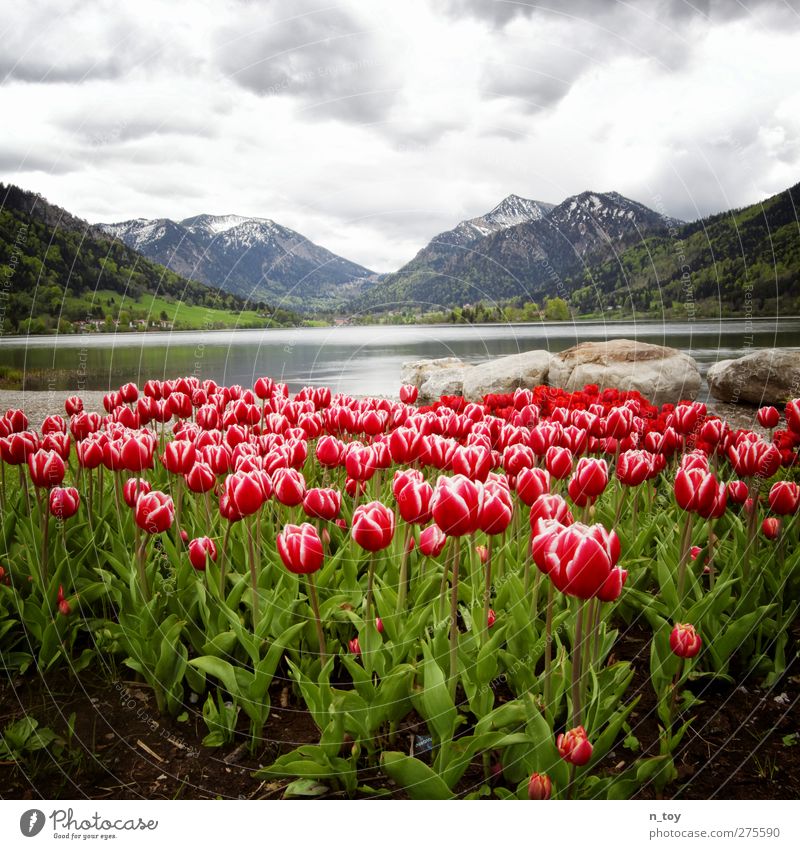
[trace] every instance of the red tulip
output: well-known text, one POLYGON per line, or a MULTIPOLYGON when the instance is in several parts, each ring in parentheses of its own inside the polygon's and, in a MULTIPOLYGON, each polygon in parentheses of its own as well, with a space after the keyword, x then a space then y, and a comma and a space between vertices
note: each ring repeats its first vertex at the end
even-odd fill
POLYGON ((694 546, 690 547, 689 553, 692 560, 696 560, 699 554, 701 553, 702 549, 700 546, 694 546))
POLYGON ((331 488, 313 488, 306 491, 303 501, 303 507, 307 516, 331 522, 337 518, 341 510, 342 496, 338 490, 331 488))
POLYGON ((633 428, 633 411, 627 407, 613 407, 608 413, 604 422, 604 435, 616 439, 622 439, 628 436, 633 428))
POLYGON ((131 473, 153 468, 153 456, 155 449, 155 443, 153 439, 144 433, 136 433, 121 441, 120 460, 123 468, 131 473))
POLYGON ((757 418, 760 425, 765 428, 772 429, 776 427, 780 421, 781 416, 777 408, 770 406, 760 407, 757 413, 757 418))
POLYGON ((494 481, 488 481, 484 486, 483 499, 481 505, 479 519, 479 528, 488 535, 495 535, 503 533, 511 523, 513 515, 513 505, 509 488, 494 481))
POLYGON ((186 483, 190 491, 196 493, 203 493, 211 491, 214 487, 216 483, 216 476, 210 466, 201 460, 197 460, 189 471, 185 476, 186 483))
POLYGON ((361 654, 361 651, 359 641, 357 637, 351 639, 348 643, 348 649, 351 654, 357 655, 357 656, 361 654))
POLYGON ((77 489, 70 487, 64 488, 56 487, 50 490, 49 497, 49 508, 52 515, 63 520, 72 517, 77 512, 80 502, 80 498, 77 489))
POLYGON ((447 537, 441 529, 435 523, 421 531, 419 539, 419 550, 424 556, 437 558, 441 553, 447 541, 447 537))
POLYGON ((800 399, 795 399, 787 402, 785 409, 785 417, 789 430, 800 435, 800 399))
POLYGON ((462 475, 451 477, 440 476, 437 481, 431 506, 434 520, 447 536, 461 536, 473 533, 478 530, 483 493, 483 484, 474 482, 462 475))
POLYGON ((133 509, 140 495, 150 492, 152 488, 150 484, 147 480, 140 478, 129 478, 125 483, 123 487, 123 497, 125 502, 129 508, 133 509))
POLYGON ((531 506, 529 521, 532 531, 534 530, 540 520, 554 520, 565 526, 573 523, 574 519, 567 502, 558 494, 544 494, 538 497, 531 506))
POLYGON ((357 507, 353 516, 351 531, 353 539, 359 546, 368 551, 375 552, 386 548, 391 544, 395 528, 394 515, 392 511, 380 502, 374 501, 357 507))
POLYGON ((306 489, 305 479, 298 470, 287 468, 279 468, 272 474, 272 482, 275 498, 283 505, 293 507, 302 504, 306 489))
POLYGON ((546 450, 545 463, 547 470, 551 476, 559 480, 565 480, 572 473, 573 465, 573 457, 571 451, 567 448, 556 446, 552 446, 546 450))
POLYGON ((687 470, 682 468, 677 471, 674 486, 674 490, 676 501, 681 508, 688 512, 694 512, 705 518, 715 518, 721 516, 724 512, 727 500, 727 491, 725 485, 717 480, 712 473, 707 473, 698 467, 687 470))
POLYGON ((66 433, 67 428, 65 420, 59 415, 48 415, 43 421, 40 429, 42 434, 45 435, 51 433, 66 433))
POLYGON ((400 401, 405 404, 413 404, 416 402, 418 395, 418 389, 415 385, 401 385, 399 392, 400 401))
POLYGON ((255 395, 262 400, 266 400, 270 399, 273 393, 275 385, 273 380, 268 377, 260 377, 255 381, 254 388, 255 395))
POLYGON ((674 654, 682 658, 691 658, 697 655, 702 645, 702 640, 692 624, 676 624, 673 629, 670 635, 670 646, 674 654))
POLYGON ((559 753, 564 760, 575 766, 583 766, 591 759, 593 748, 588 739, 587 734, 583 726, 578 726, 558 735, 556 743, 559 753))
POLYGON ((3 417, 10 423, 12 433, 20 433, 28 429, 28 419, 22 409, 8 409, 3 417))
POLYGON ((512 476, 516 476, 524 469, 530 469, 535 465, 536 458, 531 448, 523 444, 515 443, 506 447, 503 453, 502 460, 502 465, 508 475, 512 476))
POLYGON ((4 462, 13 465, 20 465, 26 463, 31 455, 37 450, 38 444, 38 437, 33 433, 25 431, 25 432, 12 433, 8 436, 0 440, 0 451, 4 462))
POLYGON ((518 473, 516 481, 516 492, 521 501, 529 507, 543 494, 549 493, 550 489, 550 474, 546 470, 537 468, 524 468, 518 473))
POLYGON ((63 586, 59 585, 57 596, 57 606, 60 614, 65 617, 71 614, 71 607, 64 594, 63 586))
POLYGON ((768 517, 763 520, 761 528, 762 532, 767 539, 774 540, 779 537, 781 529, 781 521, 774 517, 768 517))
POLYGON ((151 534, 164 532, 172 526, 174 520, 175 508, 171 497, 163 492, 156 490, 140 495, 136 502, 135 511, 135 521, 139 527, 151 534))
POLYGON ((399 464, 406 464, 414 462, 421 457, 423 449, 423 435, 418 431, 409 427, 400 427, 390 433, 389 438, 389 448, 392 459, 399 464))
POLYGON ((746 483, 740 480, 735 480, 728 483, 726 489, 728 498, 735 504, 744 504, 748 497, 748 487, 746 483))
POLYGON ((487 628, 491 629, 496 622, 496 615, 493 609, 489 608, 487 615, 487 628))
POLYGON ((68 415, 72 416, 83 412, 84 408, 83 400, 78 396, 70 396, 65 401, 65 410, 68 415))
POLYGON ((48 451, 40 449, 34 453, 29 454, 27 459, 31 480, 36 487, 50 488, 61 484, 65 475, 65 467, 64 460, 54 451, 48 451))
POLYGON ((163 465, 170 473, 184 475, 188 474, 195 462, 196 456, 196 449, 193 443, 183 440, 174 440, 166 444, 164 454, 161 459, 163 465))
POLYGON ((753 441, 741 441, 728 449, 728 456, 737 474, 743 477, 750 477, 757 476, 763 478, 768 478, 775 474, 781 464, 781 453, 773 444, 767 443, 763 440, 758 439, 753 441))
POLYGON ((565 527, 548 521, 540 526, 541 532, 535 536, 532 542, 532 554, 539 569, 550 577, 555 587, 566 594, 585 599, 596 597, 603 601, 613 601, 618 597, 627 577, 627 571, 616 567, 620 552, 620 541, 614 532, 609 532, 601 525, 588 526, 578 523, 565 527))
POLYGON ((570 497, 576 505, 582 507, 594 501, 606 488, 608 481, 608 467, 605 460, 584 457, 579 460, 574 473, 569 481, 568 490, 570 497))
POLYGON ((396 476, 395 481, 398 485, 393 487, 399 512, 404 521, 410 524, 425 524, 431 519, 431 501, 433 494, 433 488, 423 479, 421 480, 411 476, 401 477, 396 476))
POLYGON ((310 574, 316 572, 322 567, 324 560, 324 552, 321 540, 315 528, 310 523, 304 523, 300 525, 287 524, 276 538, 278 552, 284 564, 289 571, 295 574, 310 574))
POLYGON ((139 396, 139 390, 135 383, 127 383, 120 388, 119 392, 122 399, 125 403, 132 403, 136 402, 139 396))
POLYGON ((471 480, 482 482, 486 480, 494 465, 491 449, 478 445, 469 445, 457 448, 452 457, 452 468, 454 473, 465 476, 471 480))
POLYGON ((772 485, 768 498, 771 511, 779 515, 790 515, 796 513, 800 505, 800 486, 794 482, 786 481, 778 481, 772 485))
POLYGON ((371 446, 362 446, 355 443, 351 443, 351 447, 347 450, 345 460, 345 466, 348 476, 354 480, 363 481, 370 480, 377 470, 376 458, 371 446))
POLYGON ((618 458, 616 466, 616 475, 620 482, 627 486, 632 487, 638 486, 650 477, 653 469, 653 455, 649 452, 638 450, 629 450, 621 453, 618 458))
MULTIPOLYGON (((249 473, 235 472, 224 479, 224 494, 227 499, 225 508, 230 516, 235 515, 239 518, 256 513, 264 503, 263 491, 259 481, 249 473)), ((220 508, 222 513, 223 506, 221 497, 220 502, 220 508)))
POLYGON ((550 800, 552 792, 552 782, 548 775, 534 772, 530 778, 528 786, 528 796, 529 800, 550 800))
POLYGON ((198 571, 205 571, 209 556, 212 561, 216 562, 217 558, 217 549, 213 540, 208 537, 200 537, 191 540, 188 544, 188 554, 191 565, 198 571))

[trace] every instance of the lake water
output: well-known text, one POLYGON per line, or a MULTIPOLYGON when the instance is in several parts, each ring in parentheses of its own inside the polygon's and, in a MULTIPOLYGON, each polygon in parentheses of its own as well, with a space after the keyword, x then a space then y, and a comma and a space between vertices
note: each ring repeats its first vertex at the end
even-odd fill
POLYGON ((797 347, 800 343, 800 318, 682 322, 670 321, 543 323, 508 325, 353 326, 258 330, 108 334, 0 338, 0 365, 14 366, 29 376, 27 389, 107 390, 127 381, 142 383, 149 378, 167 379, 185 375, 250 386, 257 377, 265 374, 288 383, 293 392, 305 385, 329 385, 333 390, 357 394, 395 394, 403 362, 426 357, 456 356, 472 362, 533 349, 563 350, 582 341, 626 337, 681 349, 697 360, 703 372, 715 361, 740 356, 758 347, 797 347))

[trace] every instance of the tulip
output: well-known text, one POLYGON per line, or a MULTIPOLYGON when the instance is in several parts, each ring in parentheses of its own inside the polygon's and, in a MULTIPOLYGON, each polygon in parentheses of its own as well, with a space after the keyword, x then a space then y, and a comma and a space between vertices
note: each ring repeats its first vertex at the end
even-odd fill
POLYGON ((129 472, 139 472, 153 467, 153 456, 155 448, 155 444, 151 437, 143 433, 133 435, 122 441, 120 453, 121 466, 129 472))
POLYGON ((577 767, 584 766, 591 758, 593 748, 588 739, 587 734, 583 726, 580 725, 558 735, 556 743, 559 753, 564 760, 577 767))
POLYGON ((568 492, 570 497, 577 506, 584 507, 596 500, 606 488, 608 481, 608 467, 606 461, 584 457, 579 460, 575 470, 568 484, 568 492))
POLYGON ((394 479, 397 485, 393 487, 400 515, 404 521, 410 524, 425 524, 431 519, 431 501, 433 494, 433 488, 425 481, 408 476, 402 477, 394 479))
POLYGON ((447 536, 435 523, 421 531, 419 539, 419 550, 424 556, 436 558, 440 555, 447 541, 447 536))
POLYGON ((389 438, 389 448, 392 460, 399 464, 413 463, 420 458, 423 448, 423 435, 418 431, 408 427, 400 427, 390 433, 389 438))
POLYGON ((463 475, 457 475, 451 478, 440 476, 437 481, 431 505, 434 520, 446 535, 457 537, 474 533, 478 530, 483 493, 483 484, 473 482, 463 475))
POLYGON ((191 540, 188 544, 188 554, 191 565, 198 571, 205 571, 208 558, 215 562, 217 559, 217 549, 213 540, 208 537, 200 537, 191 540))
POLYGON ((286 568, 294 574, 306 576, 309 596, 314 615, 318 641, 320 658, 324 664, 326 653, 326 646, 320 611, 318 596, 313 574, 322 567, 324 560, 324 552, 322 542, 315 528, 309 522, 298 525, 288 524, 278 535, 276 540, 278 552, 286 568))
POLYGON ((363 549, 373 553, 386 548, 391 544, 395 528, 394 515, 392 511, 380 502, 374 501, 357 507, 353 516, 351 531, 354 541, 363 549))
POLYGON ((509 489, 491 480, 484 485, 483 499, 481 504, 479 518, 479 528, 486 534, 491 536, 503 533, 511 523, 513 515, 513 504, 509 489))
POLYGON ((314 488, 307 490, 302 503, 307 516, 327 521, 333 521, 338 517, 341 509, 342 497, 338 490, 330 488, 314 488))
POLYGON ((65 401, 65 410, 67 414, 71 416, 80 414, 84 409, 84 404, 82 399, 78 396, 69 396, 65 401))
POLYGON ((571 451, 567 448, 556 446, 552 446, 546 450, 545 463, 547 470, 552 477, 558 480, 564 480, 569 477, 572 472, 573 466, 573 457, 571 451))
POLYGON ((486 622, 487 628, 490 629, 493 627, 496 622, 496 615, 493 609, 490 608, 487 613, 486 622))
POLYGON ((175 440, 168 443, 165 447, 164 453, 161 459, 163 465, 170 473, 178 475, 185 475, 190 472, 195 462, 196 456, 196 449, 193 443, 183 440, 175 440))
POLYGON ((302 473, 294 469, 286 468, 278 468, 272 476, 272 482, 275 498, 282 504, 289 507, 299 506, 303 501, 306 490, 305 480, 302 473))
POLYGON ((778 481, 771 487, 768 498, 770 508, 772 512, 781 515, 790 515, 796 513, 800 505, 800 486, 794 482, 788 481, 778 481))
POLYGON ((517 495, 526 506, 530 506, 543 494, 549 493, 550 489, 550 474, 546 470, 537 468, 524 468, 518 474, 516 480, 515 487, 517 495))
POLYGON ((151 534, 161 533, 169 529, 173 524, 175 513, 175 509, 172 498, 163 492, 157 490, 141 494, 135 504, 135 522, 143 530, 151 534))
POLYGON ((775 540, 780 536, 781 526, 780 520, 774 517, 768 517, 763 520, 761 528, 762 532, 767 539, 771 540, 775 540))
POLYGON ((686 659, 694 657, 699 653, 702 645, 702 638, 697 634, 693 625, 689 624, 676 624, 671 632, 669 640, 671 649, 675 655, 681 658, 686 659))
POLYGON ((785 417, 789 430, 800 435, 800 399, 795 399, 788 402, 785 407, 785 417))
POLYGON ((76 514, 80 503, 80 498, 77 489, 70 487, 64 488, 56 487, 50 490, 49 497, 49 509, 51 514, 59 519, 64 520, 69 518, 76 514))
POLYGON ((400 386, 399 395, 400 401, 405 404, 413 404, 416 402, 418 395, 418 387, 406 384, 400 386))
POLYGON ((541 520, 554 520, 565 526, 573 523, 574 519, 566 501, 559 494, 543 494, 536 499, 531 506, 530 513, 530 522, 531 530, 534 531, 541 520))
POLYGON ((653 469, 653 455, 649 452, 637 450, 629 450, 621 453, 617 460, 615 474, 622 484, 631 487, 639 486, 650 477, 653 469))
POLYGON ((780 421, 780 412, 773 406, 760 407, 757 413, 757 418, 760 425, 767 429, 774 429, 780 421))
POLYGON ((355 446, 348 450, 345 459, 345 466, 347 474, 350 478, 359 481, 366 481, 371 479, 377 470, 376 458, 372 447, 368 446, 360 446, 353 444, 355 446))
POLYGON ((534 772, 531 776, 528 785, 528 796, 529 800, 550 800, 552 792, 552 782, 548 775, 534 772))
POLYGON ((71 607, 64 594, 63 586, 59 585, 57 596, 57 606, 60 614, 65 617, 71 614, 71 607))
POLYGON ((355 637, 348 641, 348 651, 352 654, 359 656, 361 655, 361 651, 358 637, 355 637))
POLYGON ((285 526, 276 539, 278 553, 287 569, 294 574, 307 575, 317 571, 322 567, 324 559, 324 553, 321 540, 315 528, 310 523, 304 523, 299 526, 291 524, 285 526))
POLYGON ((674 486, 676 501, 684 511, 696 513, 705 519, 720 517, 724 512, 727 501, 727 491, 725 485, 717 480, 714 475, 699 468, 692 468, 688 469, 680 468, 676 475, 674 486))
POLYGON ((210 492, 214 487, 216 483, 216 477, 210 465, 198 459, 189 471, 185 476, 186 483, 190 491, 194 493, 203 493, 210 492))
POLYGON ((701 553, 702 549, 700 546, 695 545, 690 548, 689 554, 692 560, 696 560, 699 554, 701 553))
POLYGON ((29 454, 27 460, 31 479, 35 487, 48 488, 61 485, 66 472, 64 461, 56 452, 40 449, 33 453, 29 454))
POLYGON ((263 490, 258 480, 251 474, 242 472, 235 472, 224 479, 224 494, 227 499, 226 507, 239 518, 255 514, 264 503, 263 490))
POLYGON ((485 482, 494 465, 491 449, 479 445, 469 445, 457 449, 452 455, 452 468, 454 473, 465 476, 471 480, 485 482))
POLYGON ((744 504, 748 497, 748 487, 746 482, 739 480, 735 480, 728 483, 727 488, 727 495, 731 502, 738 504, 744 504))

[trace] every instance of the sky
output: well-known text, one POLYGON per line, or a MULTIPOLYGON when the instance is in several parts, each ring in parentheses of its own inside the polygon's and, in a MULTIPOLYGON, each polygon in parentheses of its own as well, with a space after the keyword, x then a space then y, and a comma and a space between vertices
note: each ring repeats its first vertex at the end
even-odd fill
POLYGON ((510 193, 553 203, 587 189, 620 192, 658 211, 686 220, 759 201, 799 181, 800 162, 800 0, 530 0, 169 0, 0 1, 0 180, 18 184, 92 222, 229 213, 274 219, 340 255, 381 272, 397 269, 439 232, 488 211, 510 193))

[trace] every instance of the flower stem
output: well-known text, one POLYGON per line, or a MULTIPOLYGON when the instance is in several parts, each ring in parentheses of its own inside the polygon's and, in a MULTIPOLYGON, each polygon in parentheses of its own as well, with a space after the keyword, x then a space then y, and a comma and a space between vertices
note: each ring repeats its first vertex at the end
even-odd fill
POLYGON ((325 640, 322 624, 317 589, 313 573, 308 575, 308 587, 311 604, 315 619, 315 623, 319 647, 320 662, 324 665, 327 658, 325 640))
POLYGON ((483 624, 482 622, 483 645, 489 640, 489 629, 488 618, 490 606, 490 602, 492 579, 492 568, 493 538, 490 534, 487 544, 487 558, 485 568, 485 582, 483 598, 483 624))
POLYGON ((458 626, 457 622, 458 610, 458 592, 460 549, 460 538, 456 536, 455 540, 451 589, 450 620, 450 640, 449 653, 450 667, 448 684, 451 697, 455 699, 458 660, 457 656, 458 640, 458 626))

